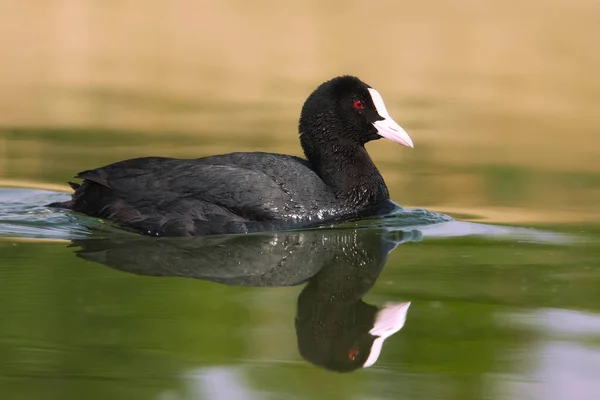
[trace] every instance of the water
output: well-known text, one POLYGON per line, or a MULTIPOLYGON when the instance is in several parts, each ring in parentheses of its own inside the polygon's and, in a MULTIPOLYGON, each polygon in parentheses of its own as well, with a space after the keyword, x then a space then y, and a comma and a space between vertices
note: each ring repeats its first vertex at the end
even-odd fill
POLYGON ((600 398, 600 146, 600 90, 599 3, 594 1, 456 2, 322 2, 272 3, 157 1, 96 2, 8 0, 0 4, 0 378, 0 399, 318 399, 595 400, 600 398), (141 238, 100 220, 47 208, 43 205, 68 198, 67 180, 80 171, 130 157, 149 156, 197 157, 233 151, 266 151, 301 155, 296 132, 298 114, 304 97, 321 81, 342 73, 356 74, 381 92, 391 116, 407 130, 416 144, 413 151, 380 140, 367 147, 388 185, 392 198, 406 209, 377 219, 312 230, 187 239, 141 238), (377 343, 367 334, 373 327, 387 338, 377 343))
POLYGON ((192 238, 148 238, 126 233, 92 218, 46 209, 44 204, 66 198, 64 193, 26 189, 1 189, 0 240, 3 327, 0 336, 0 391, 25 398, 107 398, 291 398, 410 397, 416 395, 434 398, 513 398, 526 395, 538 398, 595 398, 599 391, 594 375, 599 369, 600 317, 598 308, 600 277, 599 227, 564 226, 550 230, 464 222, 421 210, 409 210, 381 219, 316 230, 192 238), (369 368, 360 367, 373 353, 373 337, 368 334, 382 309, 410 302, 405 326, 384 340, 381 353, 375 352, 369 368))

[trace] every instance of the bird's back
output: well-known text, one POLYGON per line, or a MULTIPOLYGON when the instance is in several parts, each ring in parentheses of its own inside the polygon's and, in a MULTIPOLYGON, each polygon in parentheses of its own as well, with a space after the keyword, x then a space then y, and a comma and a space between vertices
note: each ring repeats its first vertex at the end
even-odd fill
POLYGON ((141 232, 153 235, 189 235, 256 231, 278 226, 277 221, 306 222, 336 214, 339 208, 334 193, 310 167, 308 161, 292 156, 268 153, 232 153, 190 160, 156 157, 130 159, 80 173, 76 176, 84 180, 80 186, 76 185, 72 200, 64 204, 69 208, 89 215, 108 219, 141 232))

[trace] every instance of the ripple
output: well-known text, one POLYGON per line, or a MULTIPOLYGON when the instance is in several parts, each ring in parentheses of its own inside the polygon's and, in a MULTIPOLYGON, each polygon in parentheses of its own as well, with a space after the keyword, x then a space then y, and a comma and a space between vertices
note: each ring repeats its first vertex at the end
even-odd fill
MULTIPOLYGON (((99 238, 103 236, 132 235, 130 232, 120 229, 105 221, 64 210, 58 210, 46 207, 48 203, 64 201, 69 198, 69 194, 44 190, 0 188, 0 238, 41 239, 62 239, 67 240, 91 238, 99 238)), ((388 215, 356 221, 316 229, 384 229, 393 235, 394 232, 404 232, 403 241, 420 241, 427 238, 432 239, 473 236, 482 236, 499 239, 508 238, 539 243, 564 244, 583 241, 569 235, 527 228, 493 225, 471 222, 457 221, 448 215, 424 209, 404 209, 400 206, 388 215)))
POLYGON ((90 236, 92 229, 103 229, 104 223, 96 219, 60 210, 55 210, 45 206, 50 203, 64 201, 70 197, 68 194, 44 190, 20 189, 6 189, 0 188, 0 237, 11 238, 65 239, 80 239, 90 236))

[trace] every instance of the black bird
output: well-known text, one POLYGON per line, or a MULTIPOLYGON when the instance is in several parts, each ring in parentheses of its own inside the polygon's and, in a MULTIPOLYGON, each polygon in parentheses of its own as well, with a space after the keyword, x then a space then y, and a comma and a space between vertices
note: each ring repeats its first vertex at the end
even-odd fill
POLYGON ((341 76, 321 84, 305 101, 299 121, 300 141, 307 159, 287 155, 257 152, 225 154, 195 159, 179 159, 156 157, 130 159, 80 173, 75 177, 83 179, 82 185, 69 183, 75 190, 70 201, 51 205, 114 221, 123 227, 154 236, 182 236, 252 232, 294 227, 302 227, 385 213, 397 206, 389 200, 388 190, 382 177, 364 147, 367 142, 384 137, 402 145, 414 147, 410 137, 389 115, 382 98, 376 90, 354 76, 341 76))

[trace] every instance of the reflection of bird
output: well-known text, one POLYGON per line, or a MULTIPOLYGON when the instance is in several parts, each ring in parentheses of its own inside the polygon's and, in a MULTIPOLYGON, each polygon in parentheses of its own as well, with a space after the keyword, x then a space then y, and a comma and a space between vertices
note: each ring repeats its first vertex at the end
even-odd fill
POLYGON ((374 364, 378 357, 384 340, 402 328, 410 302, 391 304, 382 309, 362 301, 362 297, 368 292, 375 283, 387 260, 388 252, 379 250, 377 242, 380 238, 370 235, 349 245, 342 252, 321 268, 317 274, 311 278, 299 297, 295 324, 297 333, 299 351, 305 359, 317 365, 340 372, 346 372, 374 364))
POLYGON ((168 277, 187 277, 240 286, 283 286, 296 285, 309 281, 298 297, 296 324, 299 351, 305 359, 317 365, 336 371, 348 371, 373 364, 378 358, 383 340, 402 328, 409 303, 391 304, 382 309, 365 303, 361 299, 375 283, 386 262, 388 255, 399 243, 420 237, 412 231, 403 236, 401 231, 389 232, 378 229, 319 230, 265 234, 154 239, 138 236, 93 240, 73 240, 73 245, 81 248, 75 253, 80 257, 135 274, 168 277))
POLYGON ((262 153, 234 153, 191 160, 151 157, 127 160, 77 174, 83 184, 71 184, 75 191, 70 201, 51 204, 114 221, 121 225, 152 236, 182 236, 274 230, 291 222, 304 226, 332 220, 345 220, 359 216, 385 213, 393 208, 383 179, 363 146, 368 142, 383 137, 412 148, 412 141, 405 131, 390 117, 378 92, 354 76, 342 76, 323 83, 306 100, 301 113, 299 127, 301 144, 307 159, 278 154, 262 153))

